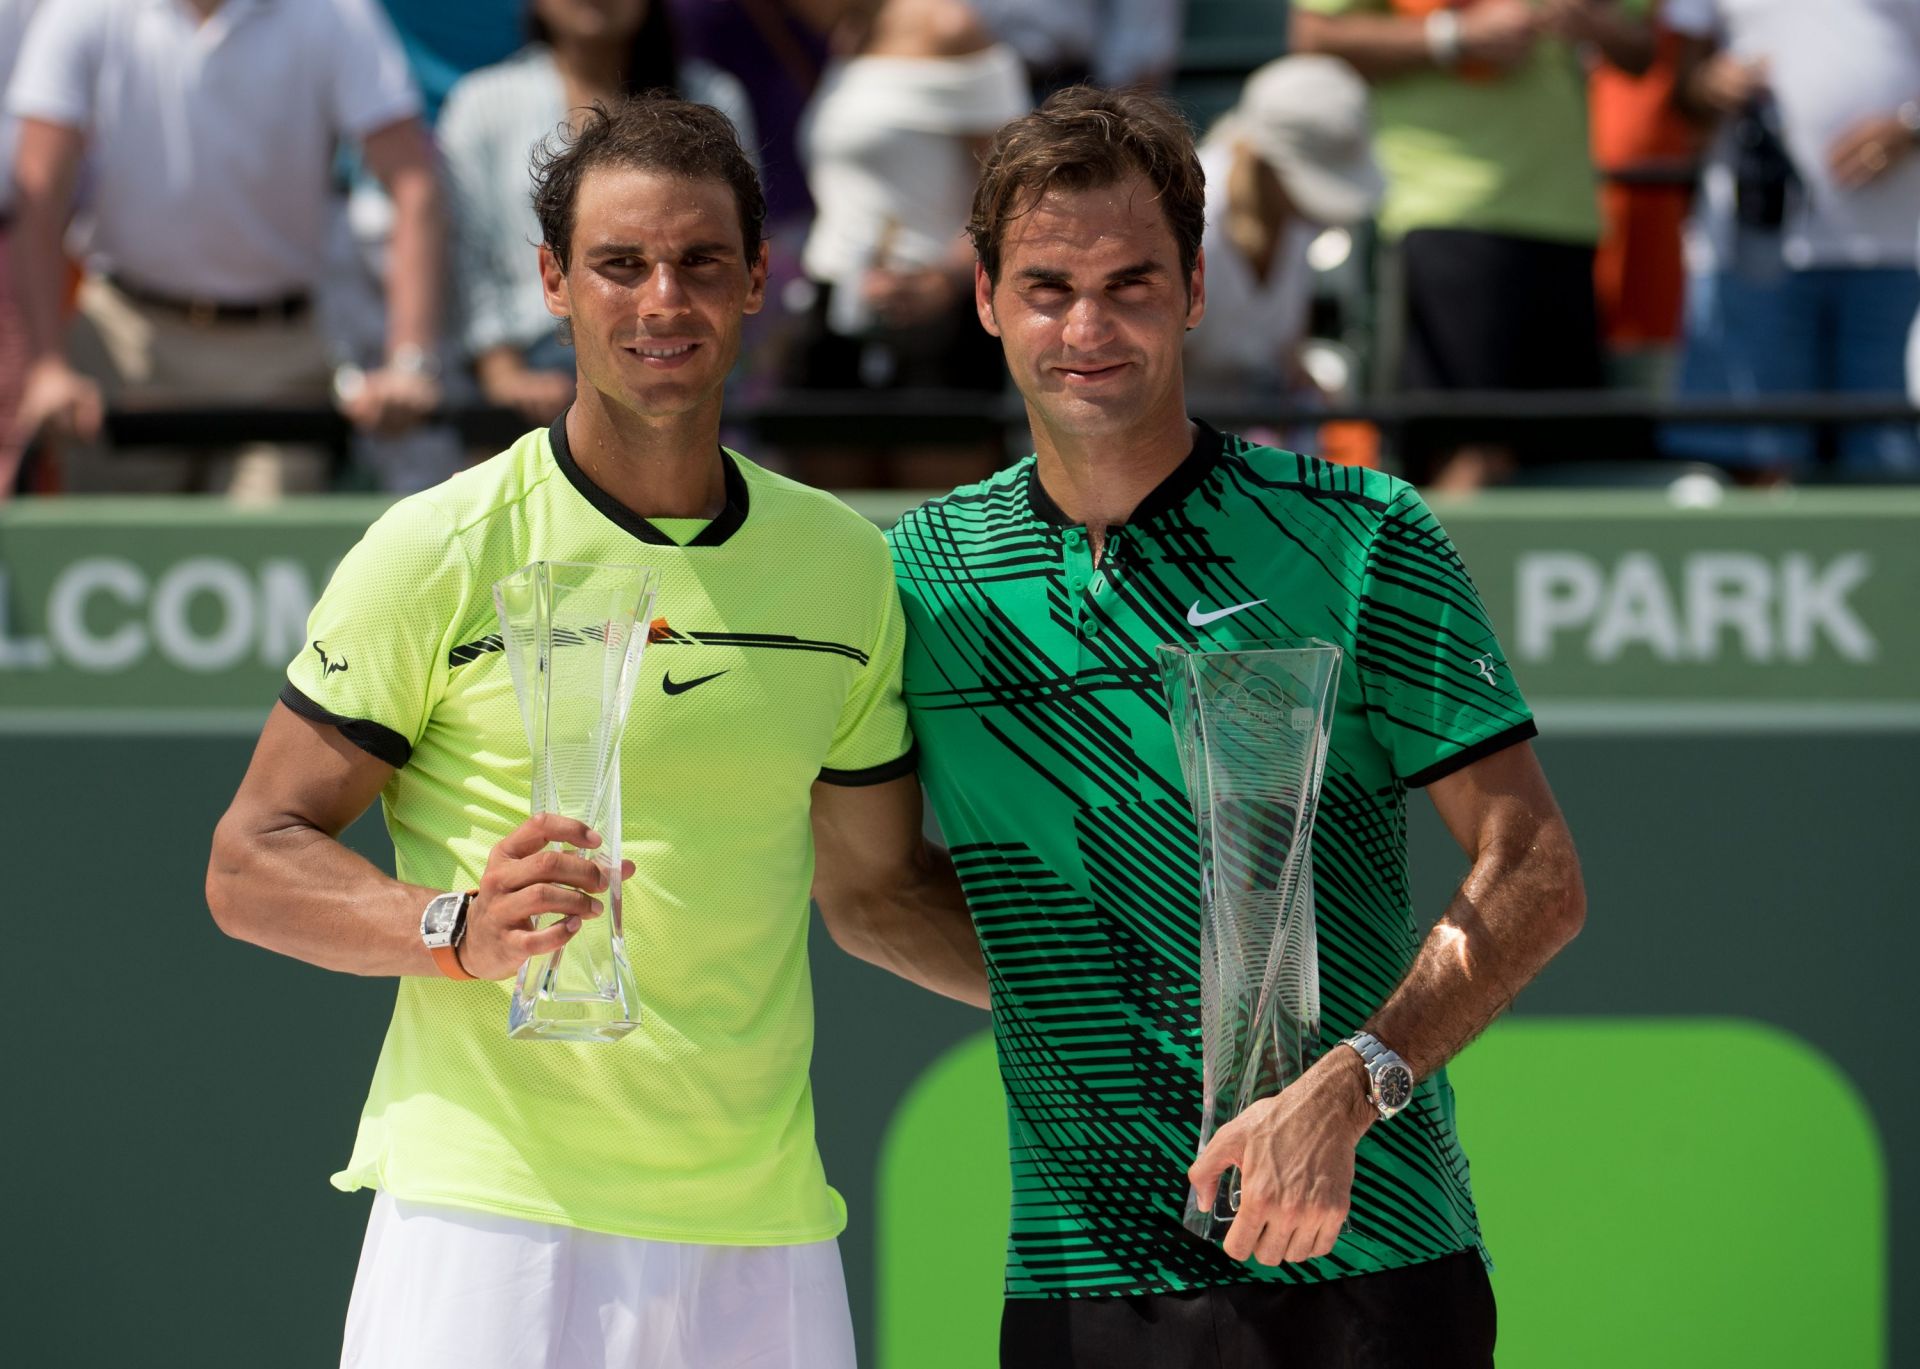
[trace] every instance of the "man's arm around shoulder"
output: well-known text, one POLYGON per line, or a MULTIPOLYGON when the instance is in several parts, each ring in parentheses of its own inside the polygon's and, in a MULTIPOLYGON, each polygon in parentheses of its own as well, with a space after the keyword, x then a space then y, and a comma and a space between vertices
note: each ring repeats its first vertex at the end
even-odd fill
POLYGON ((817 781, 812 791, 812 822, 816 853, 813 894, 831 937, 842 949, 938 993, 984 1008, 989 1006, 987 981, 981 947, 947 851, 926 841, 922 831, 922 798, 918 778, 907 775, 878 784, 857 787, 817 781))

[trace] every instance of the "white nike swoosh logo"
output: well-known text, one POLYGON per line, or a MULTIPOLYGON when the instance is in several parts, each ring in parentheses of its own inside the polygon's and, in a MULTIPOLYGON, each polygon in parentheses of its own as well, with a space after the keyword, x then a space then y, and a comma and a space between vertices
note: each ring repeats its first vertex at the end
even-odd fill
POLYGON ((1197 600, 1188 610, 1187 621, 1190 625, 1198 627, 1207 625, 1217 620, 1266 602, 1265 598, 1239 604, 1229 607, 1202 613, 1197 600))

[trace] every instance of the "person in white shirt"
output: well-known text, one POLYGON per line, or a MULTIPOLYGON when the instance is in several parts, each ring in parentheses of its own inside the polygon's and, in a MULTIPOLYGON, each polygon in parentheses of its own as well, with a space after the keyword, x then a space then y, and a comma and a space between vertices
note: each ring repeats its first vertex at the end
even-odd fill
POLYGON ((1283 58, 1263 66, 1249 78, 1235 106, 1215 123, 1197 149, 1207 185, 1207 223, 1203 243, 1209 281, 1208 326, 1188 334, 1184 351, 1185 374, 1194 388, 1276 395, 1315 391, 1299 360, 1314 283, 1307 250, 1323 228, 1356 224, 1374 211, 1385 185, 1372 153, 1367 86, 1349 66, 1334 58, 1310 55, 1283 58))
MULTIPOLYGON (((1682 392, 1711 395, 1829 392, 1895 394, 1904 389, 1903 349, 1920 301, 1915 235, 1920 203, 1920 0, 1667 0, 1663 18, 1684 37, 1675 96, 1684 109, 1723 125, 1709 157, 1688 238, 1690 284, 1680 382, 1682 392)), ((1800 426, 1677 427, 1664 441, 1674 455, 1720 462, 1764 481, 1800 473, 1815 456, 1813 432, 1800 426)), ((1840 431, 1838 462, 1851 475, 1920 475, 1920 441, 1912 424, 1855 424, 1840 431)))
POLYGON ((445 160, 453 215, 457 291, 463 343, 486 399, 544 425, 573 400, 575 364, 572 352, 559 339, 536 275, 529 271, 540 233, 529 192, 528 156, 597 100, 610 106, 625 94, 663 88, 727 114, 749 154, 757 144, 747 92, 737 79, 703 62, 678 58, 669 7, 661 0, 534 0, 528 9, 532 43, 505 61, 470 72, 452 87, 435 131, 445 160))
POLYGON ((97 443, 105 402, 121 397, 184 397, 231 402, 324 398, 332 376, 331 360, 311 318, 310 297, 324 267, 331 215, 330 168, 339 141, 354 141, 395 202, 386 360, 340 401, 348 416, 365 429, 400 430, 438 407, 440 393, 435 370, 443 227, 431 145, 398 40, 373 0, 61 0, 36 15, 9 90, 8 109, 22 121, 15 163, 23 309, 32 351, 17 429, 79 439, 66 453, 67 487, 76 490, 222 490, 244 499, 324 486, 325 456, 306 449, 257 448, 231 455, 148 453, 110 460, 97 443), (84 164, 88 196, 73 245, 88 267, 71 336, 62 349, 62 244, 84 164))
MULTIPOLYGON (((995 131, 1030 107, 1026 78, 1017 53, 992 35, 963 0, 855 0, 838 36, 844 55, 828 66, 799 132, 816 213, 802 253, 803 270, 815 288, 805 326, 788 357, 786 383, 804 389, 932 388, 1000 393, 1006 374, 998 345, 979 330, 973 303, 973 251, 964 233, 981 155, 995 131)), ((827 485, 870 483, 944 488, 991 472, 997 453, 953 465, 931 450, 894 453, 882 469, 812 454, 809 474, 827 485)))

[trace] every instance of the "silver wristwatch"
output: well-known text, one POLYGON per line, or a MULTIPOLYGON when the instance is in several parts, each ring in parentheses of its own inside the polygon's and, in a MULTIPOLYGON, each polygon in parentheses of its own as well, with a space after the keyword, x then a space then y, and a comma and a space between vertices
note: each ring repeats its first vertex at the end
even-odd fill
POLYGON ((1406 1106, 1411 1097, 1414 1081, 1412 1072, 1400 1056, 1369 1033, 1362 1030, 1345 1039, 1342 1044, 1351 1047, 1360 1056, 1369 1078, 1369 1097, 1382 1120, 1390 1119, 1406 1106))

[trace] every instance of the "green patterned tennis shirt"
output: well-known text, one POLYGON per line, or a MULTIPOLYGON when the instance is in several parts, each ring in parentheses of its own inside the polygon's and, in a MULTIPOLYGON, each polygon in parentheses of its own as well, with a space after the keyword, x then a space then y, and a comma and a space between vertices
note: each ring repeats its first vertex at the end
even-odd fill
POLYGON ((1303 1282, 1383 1270, 1482 1247, 1445 1071, 1423 1080, 1406 1110, 1361 1140, 1350 1223, 1330 1256, 1274 1269, 1235 1263, 1179 1223, 1201 1115, 1198 852, 1154 652, 1164 642, 1202 649, 1258 639, 1322 638, 1346 652, 1314 843, 1324 1042, 1340 1042, 1384 1001, 1410 966, 1421 938, 1406 882, 1406 793, 1536 732, 1472 582, 1447 536, 1411 485, 1383 474, 1262 447, 1199 425, 1193 452, 1109 538, 1102 564, 1040 484, 1034 457, 909 513, 889 535, 908 627, 903 686, 921 751, 921 773, 968 896, 988 964, 998 1055, 1009 1107, 1013 1205, 1006 1289, 1011 1297, 1147 1294, 1257 1279, 1303 1282))

